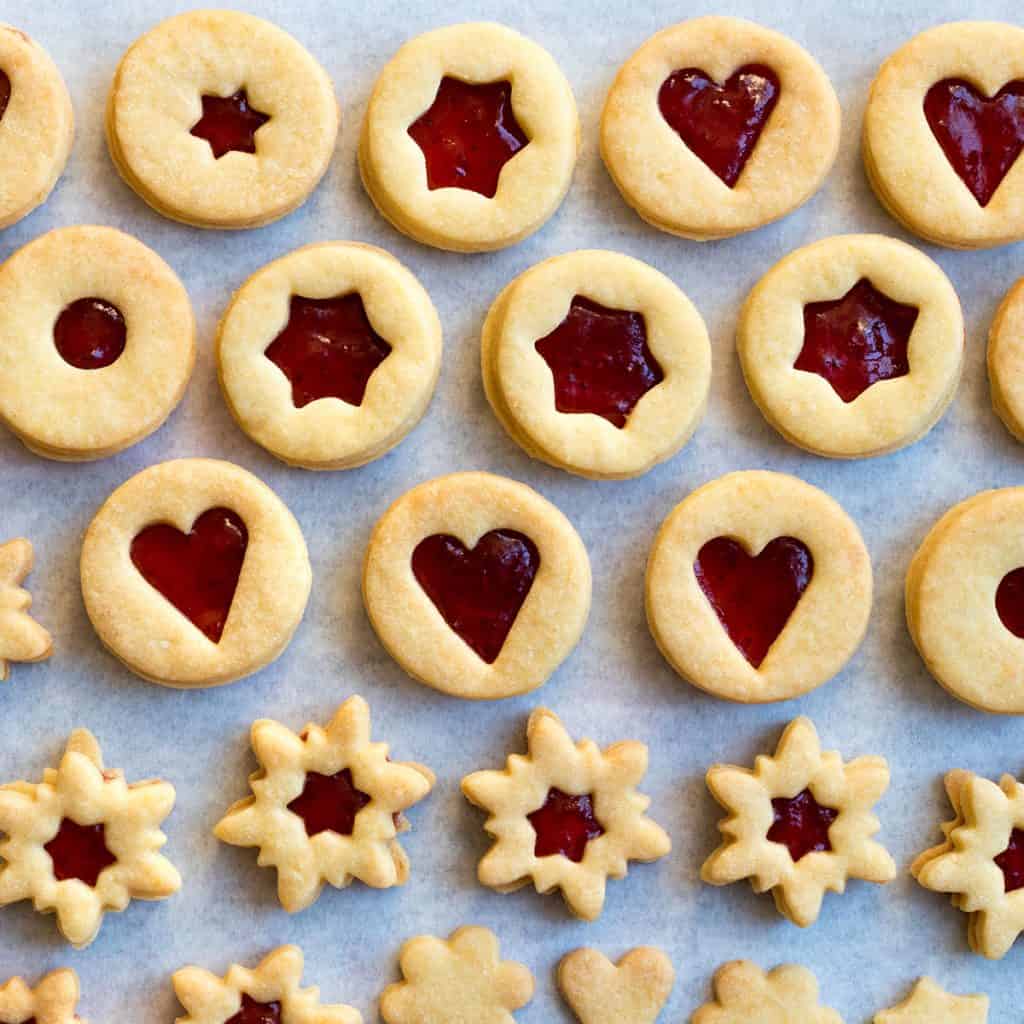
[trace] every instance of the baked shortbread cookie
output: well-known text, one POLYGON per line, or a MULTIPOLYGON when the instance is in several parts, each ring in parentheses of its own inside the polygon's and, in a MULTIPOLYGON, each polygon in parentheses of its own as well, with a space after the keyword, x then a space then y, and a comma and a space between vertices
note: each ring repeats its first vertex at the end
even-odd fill
POLYGON ((434 774, 420 764, 391 761, 387 744, 370 741, 370 706, 358 695, 345 700, 325 729, 309 723, 298 735, 276 721, 262 719, 252 725, 252 746, 261 768, 249 778, 253 794, 235 803, 216 826, 213 834, 230 845, 259 847, 259 865, 277 868, 279 900, 292 913, 308 908, 318 897, 325 882, 342 889, 356 879, 374 888, 387 888, 407 882, 410 864, 395 835, 410 828, 403 812, 428 795, 434 783, 434 774))
POLYGON ((0 681, 7 679, 11 662, 37 662, 47 659, 52 654, 53 644, 50 634, 29 613, 32 601, 30 595, 21 585, 33 567, 33 547, 28 539, 19 538, 0 544, 0 681))
POLYGON ((826 890, 842 894, 851 877, 881 884, 894 880, 897 868, 888 852, 871 838, 881 827, 871 810, 889 786, 889 769, 884 757, 863 757, 844 763, 838 751, 823 752, 812 721, 801 716, 786 727, 773 756, 758 756, 753 770, 726 764, 713 765, 707 772, 708 789, 729 815, 718 824, 724 840, 701 868, 701 878, 711 885, 725 885, 748 878, 755 893, 772 892, 778 911, 801 928, 817 921, 826 890))
POLYGON ((873 1024, 986 1024, 988 1017, 989 1001, 986 995, 957 996, 946 992, 930 978, 924 977, 918 981, 910 995, 900 1004, 875 1015, 873 1024))
POLYGON ((651 862, 669 854, 672 842, 664 830, 645 814, 651 800, 636 790, 649 765, 647 746, 635 741, 621 741, 601 751, 591 739, 574 742, 557 716, 540 707, 531 713, 527 726, 527 755, 510 754, 505 769, 477 771, 462 779, 462 792, 469 801, 489 813, 484 827, 496 840, 477 866, 480 883, 507 894, 532 883, 541 895, 559 889, 572 913, 586 920, 596 920, 602 912, 608 878, 625 878, 629 861, 651 862))
POLYGON ((500 249, 516 243, 540 228, 556 211, 571 184, 579 143, 578 113, 570 85, 549 53, 514 30, 495 23, 466 23, 430 31, 407 42, 381 72, 369 100, 359 144, 359 165, 365 189, 381 214, 400 231, 425 244, 448 250, 471 252, 500 249))
POLYGON ((987 363, 992 405, 996 413, 1010 432, 1019 440, 1024 441, 1024 358, 1024 278, 1021 278, 1009 291, 998 309, 990 330, 987 354, 987 363))
POLYGON ((76 1012, 79 996, 79 981, 75 972, 67 968, 52 971, 42 978, 33 989, 20 977, 13 978, 0 986, 0 1024, 28 1024, 33 1021, 37 1024, 87 1024, 76 1012))
POLYGON ((133 899, 164 900, 178 891, 182 882, 176 868, 159 852, 167 840, 159 826, 174 808, 175 790, 170 783, 154 780, 128 784, 120 771, 105 770, 97 740, 85 729, 73 732, 57 769, 46 769, 41 783, 16 782, 0 786, 0 872, 0 907, 30 899, 38 912, 56 913, 58 927, 65 938, 77 948, 88 946, 97 935, 106 912, 125 910, 133 899))
POLYGON ((559 990, 581 1024, 654 1024, 672 991, 676 974, 671 961, 661 950, 651 947, 640 947, 630 951, 614 964, 596 949, 586 948, 577 949, 563 958, 559 965, 557 977, 559 990))
POLYGON ((780 966, 767 973, 750 961, 734 961, 719 968, 714 977, 714 1000, 697 1010, 691 1019, 691 1024, 844 1024, 836 1010, 820 1006, 818 984, 813 974, 804 967, 792 964, 780 966))

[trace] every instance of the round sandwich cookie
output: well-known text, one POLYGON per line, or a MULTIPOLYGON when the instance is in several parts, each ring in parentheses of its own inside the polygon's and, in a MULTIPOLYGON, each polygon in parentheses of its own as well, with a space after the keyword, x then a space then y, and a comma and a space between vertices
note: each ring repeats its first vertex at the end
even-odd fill
POLYGON ((1024 441, 1024 277, 1010 289, 999 308, 990 329, 987 357, 988 372, 992 404, 995 411, 1010 432, 1019 440, 1024 441))

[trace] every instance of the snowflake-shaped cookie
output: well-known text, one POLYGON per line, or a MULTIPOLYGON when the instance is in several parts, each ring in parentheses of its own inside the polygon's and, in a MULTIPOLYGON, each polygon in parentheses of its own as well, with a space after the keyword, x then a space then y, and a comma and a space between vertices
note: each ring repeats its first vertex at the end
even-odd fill
POLYGON ((8 662, 34 662, 44 660, 52 654, 52 639, 49 633, 28 614, 32 598, 20 585, 33 567, 33 547, 27 539, 19 538, 0 545, 0 680, 7 679, 9 672, 8 662))
POLYGON ((404 980, 386 987, 380 999, 380 1013, 386 1024, 514 1024, 513 1012, 525 1006, 533 996, 534 978, 523 964, 501 960, 498 938, 483 927, 461 927, 446 940, 430 936, 420 936, 405 942, 400 953, 400 966, 404 980))
POLYGON ((661 950, 651 947, 641 947, 632 950, 614 964, 598 950, 587 948, 577 949, 563 958, 558 969, 558 987, 581 1024, 654 1024, 673 988, 675 975, 671 961, 661 950))
POLYGON ((691 1024, 843 1024, 842 1017, 834 1010, 820 1005, 817 981, 812 973, 799 965, 782 965, 767 973, 750 961, 736 961, 724 965, 716 973, 714 979, 714 1001, 699 1008, 691 1019, 691 1024))
POLYGON ((540 707, 530 715, 527 730, 528 755, 509 755, 505 771, 482 770, 463 778, 462 792, 474 804, 490 813, 484 827, 496 840, 479 864, 478 875, 482 884, 509 893, 533 881, 536 890, 544 894, 560 888, 570 909, 585 920, 596 920, 603 908, 607 879, 625 877, 629 860, 652 861, 669 854, 672 843, 664 830, 644 814, 651 800, 635 790, 648 766, 648 747, 636 741, 619 742, 602 752, 591 739, 574 743, 555 713, 540 707))
POLYGON ((11 1024, 34 1021, 38 1024, 87 1024, 75 1014, 79 996, 79 984, 77 976, 73 970, 65 968, 53 971, 41 979, 34 989, 18 976, 0 986, 0 1023, 11 1024))
POLYGON ((951 772, 946 779, 946 788, 955 813, 955 819, 943 826, 946 842, 923 853, 913 864, 912 872, 921 885, 934 891, 952 894, 954 905, 969 915, 968 938, 972 950, 991 959, 1000 959, 1007 953, 1024 927, 1024 785, 1005 774, 998 784, 969 772, 951 772))
POLYGON ((190 965, 175 972, 172 982, 177 998, 188 1014, 176 1019, 176 1024, 227 1024, 238 1015, 248 1024, 265 1024, 362 1024, 362 1015, 355 1009, 346 1005, 325 1005, 320 1003, 318 987, 301 988, 304 959, 301 949, 289 945, 273 950, 252 970, 234 963, 222 978, 202 968, 190 965))
POLYGON ((909 997, 896 1006, 876 1014, 873 1024, 986 1024, 988 1018, 989 1000, 983 995, 956 996, 946 992, 929 977, 920 978, 909 997))
POLYGON ((173 865, 158 852, 167 841, 159 826, 172 810, 176 794, 170 783, 154 780, 128 785, 120 771, 104 771, 100 748, 88 730, 76 730, 71 736, 58 768, 45 770, 42 783, 15 782, 0 787, 0 832, 7 835, 0 843, 0 907, 29 898, 38 912, 56 912, 58 927, 70 943, 80 948, 92 943, 107 911, 123 911, 133 899, 162 900, 179 890, 182 880, 173 865))
POLYGON ((434 775, 422 765, 389 761, 387 744, 370 742, 370 710, 365 700, 355 695, 341 705, 326 729, 310 724, 298 735, 273 720, 259 720, 251 728, 252 747, 262 768, 249 778, 253 795, 234 804, 213 830, 219 839, 234 845, 260 848, 258 865, 277 867, 279 902, 291 913, 310 906, 317 898, 325 881, 340 889, 356 879, 378 889, 404 884, 409 875, 409 862, 395 836, 409 827, 401 813, 426 796, 433 786, 434 775))
POLYGON ((717 886, 748 878, 755 892, 772 891, 779 912, 803 928, 817 920, 826 890, 842 893, 849 877, 885 884, 896 876, 895 864, 886 850, 870 838, 881 828, 871 809, 889 786, 889 770, 882 757, 862 757, 845 764, 837 751, 822 752, 815 726, 804 716, 788 725, 773 756, 758 756, 753 771, 730 765, 714 765, 707 773, 707 785, 715 798, 730 814, 718 824, 725 840, 702 866, 702 880, 717 886))

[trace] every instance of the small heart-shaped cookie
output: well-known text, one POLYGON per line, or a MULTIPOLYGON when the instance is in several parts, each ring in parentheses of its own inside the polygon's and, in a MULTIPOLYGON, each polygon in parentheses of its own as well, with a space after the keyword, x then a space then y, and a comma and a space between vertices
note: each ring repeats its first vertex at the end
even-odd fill
POLYGON ((661 950, 651 947, 639 947, 629 952, 615 965, 598 951, 591 948, 577 949, 562 959, 558 971, 558 984, 562 995, 582 1024, 654 1024, 670 994, 674 984, 675 974, 671 961, 661 950))

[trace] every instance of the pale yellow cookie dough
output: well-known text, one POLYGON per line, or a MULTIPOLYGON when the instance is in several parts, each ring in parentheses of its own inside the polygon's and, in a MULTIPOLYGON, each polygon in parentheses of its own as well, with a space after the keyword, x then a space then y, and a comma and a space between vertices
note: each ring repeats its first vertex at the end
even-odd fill
POLYGON ((559 964, 557 978, 559 990, 581 1024, 654 1024, 674 987, 675 972, 671 961, 665 953, 655 947, 639 947, 630 951, 614 964, 598 950, 590 948, 577 949, 565 956, 559 964))

